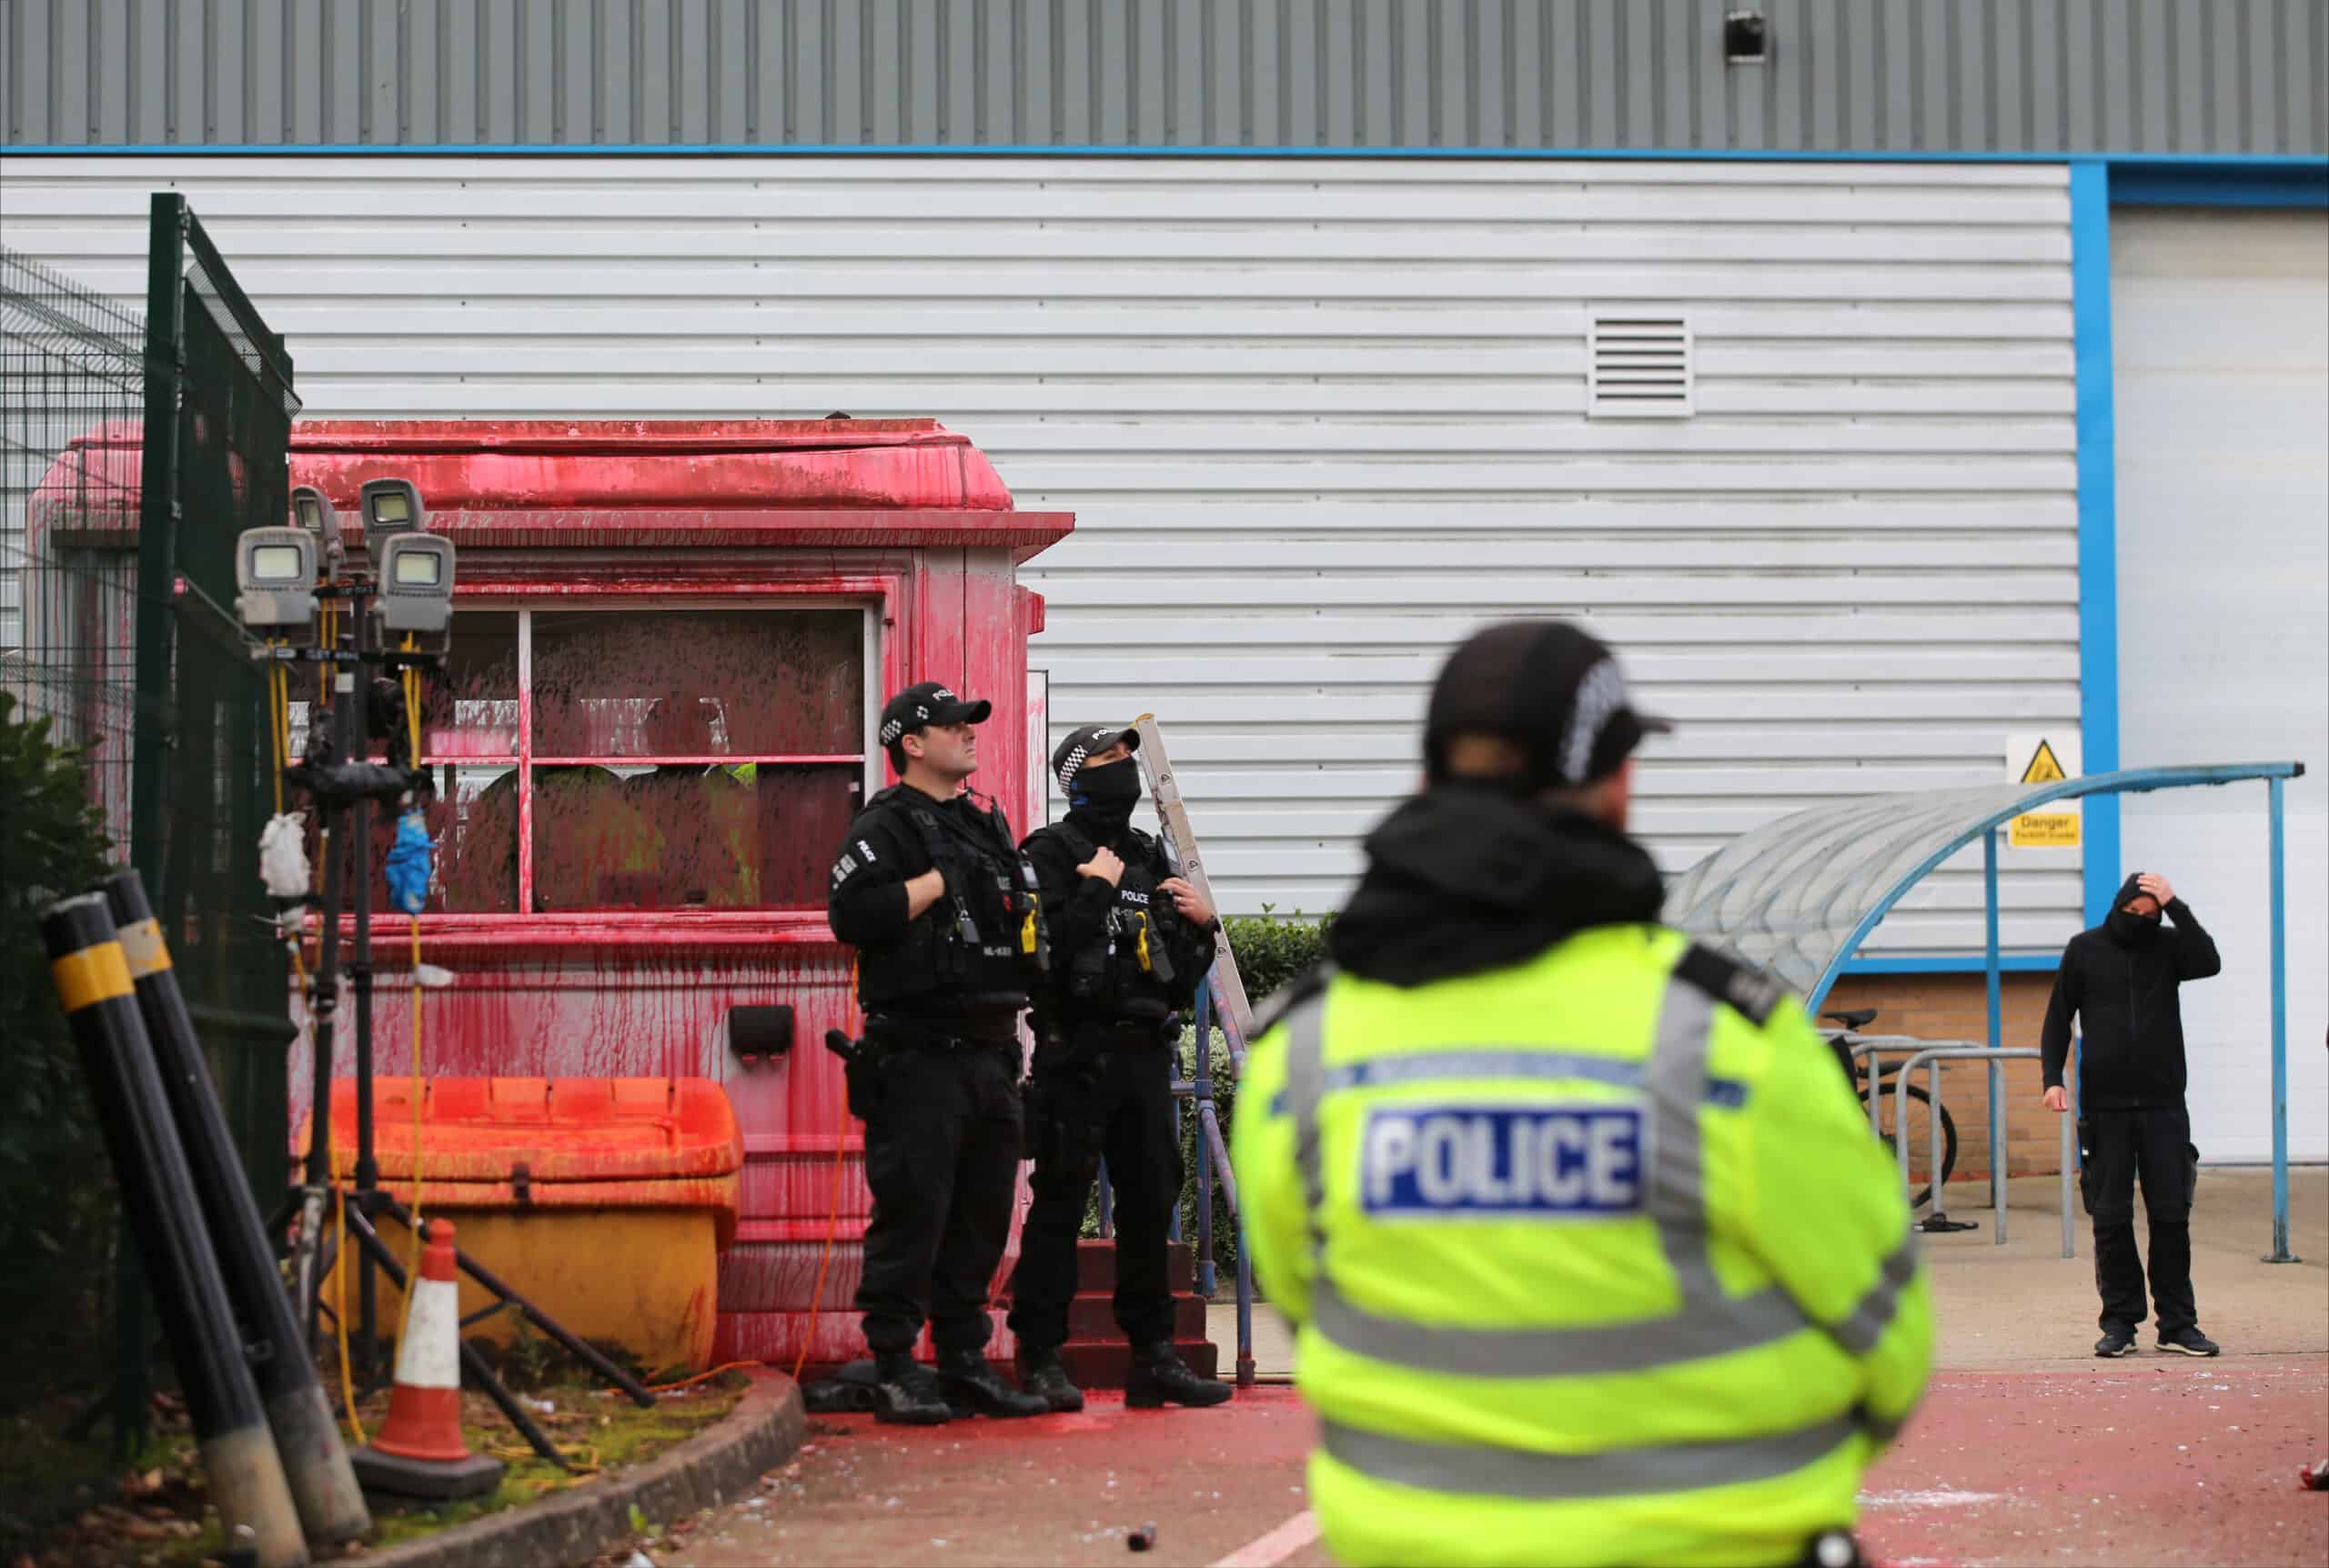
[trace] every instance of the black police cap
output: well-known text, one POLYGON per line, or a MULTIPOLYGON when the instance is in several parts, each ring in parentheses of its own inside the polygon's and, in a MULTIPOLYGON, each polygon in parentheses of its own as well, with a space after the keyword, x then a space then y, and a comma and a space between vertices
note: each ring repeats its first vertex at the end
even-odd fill
POLYGON ((992 703, 985 699, 964 699, 939 682, 923 682, 905 689, 889 700, 882 710, 878 739, 882 746, 891 745, 902 736, 933 725, 984 722, 992 713, 992 703))

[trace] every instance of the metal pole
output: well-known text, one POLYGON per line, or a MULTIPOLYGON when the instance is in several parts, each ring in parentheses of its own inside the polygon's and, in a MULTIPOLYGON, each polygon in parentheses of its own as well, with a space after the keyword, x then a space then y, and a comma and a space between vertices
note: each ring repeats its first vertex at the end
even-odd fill
MULTIPOLYGON (((2001 1048, 2001 995, 1998 844, 1997 831, 1993 827, 1984 835, 1985 935, 1988 1046, 1992 1051, 2001 1048)), ((2003 1185, 2008 1177, 2005 1122, 2002 1105, 2002 1073, 2000 1060, 1993 1057, 1987 1062, 1991 1185, 1995 1221, 1993 1245, 2006 1244, 2006 1202, 2003 1185)))
POLYGON ((2270 920, 2269 953, 2272 1001, 2272 1095, 2274 1251, 2263 1261, 2277 1263, 2299 1262, 2288 1247, 2289 1214, 2287 1158, 2286 998, 2284 779, 2276 775, 2268 780, 2270 920))
MULTIPOLYGON (((355 917, 355 931, 348 965, 355 1010, 357 1152, 354 1182, 357 1201, 368 1214, 376 1212, 378 1171, 375 1148, 373 1031, 372 1028, 373 970, 370 936, 371 801, 359 797, 349 807, 350 899, 355 917)), ((355 762, 369 761, 369 674, 363 661, 366 648, 364 600, 359 597, 348 600, 354 681, 342 729, 343 759, 355 762)), ((368 1370, 375 1366, 378 1346, 378 1276, 368 1253, 359 1255, 359 1329, 353 1352, 358 1362, 368 1370)))
MULTIPOLYGON (((1929 1138, 1929 1171, 1931 1193, 1931 1215, 1935 1218, 1945 1218, 1945 1196, 1943 1191, 1943 1147, 1941 1128, 1941 1061, 1937 1057, 1927 1063, 1929 1081, 1928 1112, 1929 1138)), ((1903 1096, 1909 1075, 1904 1069, 1901 1078, 1903 1096)), ((1906 1103, 1904 1099, 1901 1108, 1905 1111, 1906 1103)))
POLYGON ((58 996, 69 1022, 125 1211, 143 1260, 197 1442, 203 1470, 229 1540, 247 1530, 264 1568, 291 1568, 309 1563, 293 1497, 260 1399, 137 1002, 128 965, 103 893, 89 893, 58 902, 44 912, 41 927, 58 996))
POLYGON ((116 874, 104 885, 156 1058, 160 1083, 232 1307, 244 1326, 257 1393, 279 1451, 305 1533, 312 1542, 338 1543, 361 1537, 372 1522, 296 1318, 187 1010, 165 937, 136 869, 116 874))
MULTIPOLYGON (((318 929, 318 963, 313 980, 310 1144, 304 1172, 297 1278, 300 1321, 307 1343, 315 1340, 321 1282, 318 1268, 326 1205, 332 1201, 331 1110, 339 952, 338 912, 344 887, 342 869, 346 834, 345 810, 319 805, 320 848, 324 857, 324 883, 318 929)), ((335 688, 335 705, 348 699, 335 688)))
MULTIPOLYGON (((1198 1151, 1196 1231, 1197 1235, 1197 1282, 1200 1294, 1210 1300, 1217 1282, 1213 1244, 1213 1201, 1215 1164, 1213 1142, 1201 1137, 1198 1151)), ((1193 1077, 1195 1107, 1202 1131, 1211 1127, 1215 1114, 1211 1093, 1209 1030, 1196 1038, 1193 1077)), ((1234 1179, 1224 1171, 1224 1180, 1234 1184, 1234 1179)), ((1210 977, 1205 986, 1210 990, 1210 977)))

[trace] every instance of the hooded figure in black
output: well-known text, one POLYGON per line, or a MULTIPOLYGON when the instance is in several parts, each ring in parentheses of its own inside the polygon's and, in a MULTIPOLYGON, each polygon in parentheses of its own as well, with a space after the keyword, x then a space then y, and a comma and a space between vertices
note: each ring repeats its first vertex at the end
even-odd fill
POLYGON ((2212 940, 2163 876, 2140 872, 2125 881, 2104 924, 2072 937, 2062 956, 2041 1038, 2046 1104, 2059 1113, 2069 1109, 2064 1078, 2075 1017, 2081 1031, 2078 1108, 2083 1197, 2093 1223, 2096 1280, 2102 1302, 2098 1356, 2127 1355, 2147 1314, 2143 1267, 2133 1236, 2133 1191, 2140 1179, 2149 1226, 2149 1278, 2162 1351, 2214 1356, 2220 1348, 2199 1331, 2191 1278, 2189 1221, 2197 1162, 2185 1102, 2186 1066, 2178 991, 2181 983, 2219 974, 2223 963, 2212 940))
POLYGON ((1181 1023, 1212 960, 1218 920, 1200 892, 1178 874, 1161 842, 1130 825, 1142 791, 1137 730, 1091 725, 1074 730, 1054 752, 1053 769, 1072 807, 1064 821, 1034 831, 1021 847, 1036 875, 1053 955, 1052 971, 1033 1000, 1037 1042, 1025 1118, 1034 1166, 1011 1311, 1023 1389, 1063 1412, 1084 1402, 1060 1355, 1077 1285, 1077 1241, 1101 1161, 1104 1158, 1115 1197, 1115 1322, 1133 1349, 1125 1386, 1128 1406, 1213 1405, 1230 1398, 1230 1387, 1187 1367, 1174 1349, 1174 1308, 1167 1271, 1169 1222, 1184 1179, 1172 1081, 1181 1023))

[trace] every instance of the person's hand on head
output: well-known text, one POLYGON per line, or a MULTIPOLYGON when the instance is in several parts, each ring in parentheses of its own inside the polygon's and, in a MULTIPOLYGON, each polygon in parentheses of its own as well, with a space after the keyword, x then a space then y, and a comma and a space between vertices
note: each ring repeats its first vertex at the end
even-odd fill
POLYGON ((2142 873, 2138 879, 2138 886, 2140 890, 2152 896, 2163 909, 2174 899, 2175 895, 2167 879, 2156 873, 2142 873))

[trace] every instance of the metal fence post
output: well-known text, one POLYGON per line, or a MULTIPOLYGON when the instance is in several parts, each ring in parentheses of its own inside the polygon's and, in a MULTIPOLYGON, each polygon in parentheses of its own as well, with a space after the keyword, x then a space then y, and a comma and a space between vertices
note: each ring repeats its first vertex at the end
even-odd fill
POLYGON ((2289 1221, 2287 1124, 2285 910, 2284 866, 2285 862, 2284 779, 2276 775, 2268 779, 2268 834, 2270 921, 2269 953, 2272 1020, 2273 1251, 2263 1261, 2293 1264, 2300 1261, 2288 1251, 2289 1221))
MULTIPOLYGON (((2001 994, 1998 845, 1997 829, 1991 827, 1984 836, 1985 929, 1985 968, 1987 1014, 1987 1046, 1993 1051, 2001 1048, 2001 994)), ((2007 1214, 2002 1185, 2008 1178, 2005 1121, 2002 1105, 2002 1071, 2000 1059, 1993 1056, 1987 1062, 1991 1175, 1995 1221, 1994 1246, 2006 1244, 2007 1214)))

